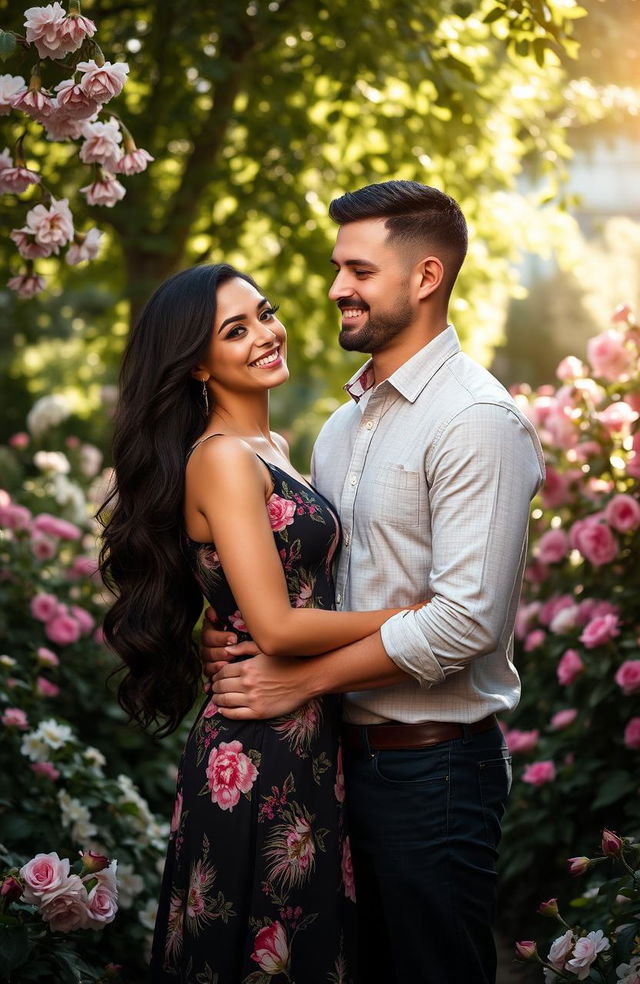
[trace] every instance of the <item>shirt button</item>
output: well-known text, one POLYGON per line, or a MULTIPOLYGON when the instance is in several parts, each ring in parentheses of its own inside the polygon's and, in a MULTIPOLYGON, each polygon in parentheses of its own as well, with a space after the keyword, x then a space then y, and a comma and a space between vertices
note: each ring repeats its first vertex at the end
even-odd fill
POLYGON ((344 534, 344 543, 347 547, 348 546, 351 540, 351 535, 350 531, 346 530, 344 534))
POLYGON ((353 473, 350 478, 350 482, 351 486, 355 486, 357 482, 357 476, 353 473))
POLYGON ((341 604, 342 598, 341 592, 340 594, 339 591, 336 595, 336 602, 338 605, 341 604))
POLYGON ((370 420, 368 420, 365 424, 365 426, 367 430, 371 430, 373 427, 373 422, 370 420))

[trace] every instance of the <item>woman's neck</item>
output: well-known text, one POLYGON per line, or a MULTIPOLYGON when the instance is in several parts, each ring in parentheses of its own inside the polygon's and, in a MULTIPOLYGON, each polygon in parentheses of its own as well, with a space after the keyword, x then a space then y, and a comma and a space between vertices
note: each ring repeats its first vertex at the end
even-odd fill
POLYGON ((269 412, 269 393, 247 394, 234 394, 224 393, 216 402, 206 431, 220 430, 225 433, 248 439, 252 438, 270 441, 269 412))

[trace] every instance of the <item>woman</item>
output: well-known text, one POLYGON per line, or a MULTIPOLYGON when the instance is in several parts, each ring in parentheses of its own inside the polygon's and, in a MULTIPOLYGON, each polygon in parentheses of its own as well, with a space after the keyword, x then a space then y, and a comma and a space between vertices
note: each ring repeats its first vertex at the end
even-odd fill
MULTIPOLYGON (((240 639, 253 638, 267 655, 312 656, 372 634, 395 610, 342 614, 334 611, 331 562, 339 541, 338 521, 330 506, 291 466, 284 440, 268 428, 268 391, 288 379, 285 328, 251 278, 224 264, 191 268, 167 280, 152 297, 132 333, 124 358, 114 446, 117 487, 107 505, 102 571, 117 597, 105 620, 105 637, 126 665, 118 696, 124 708, 143 726, 163 736, 176 728, 197 697, 200 662, 191 636, 205 597, 240 639)), ((269 721, 235 722, 221 718, 211 697, 205 700, 187 741, 181 764, 152 957, 151 981, 256 984, 274 979, 305 984, 346 982, 352 978, 350 923, 354 894, 342 810, 343 790, 339 767, 339 698, 329 697, 311 702, 289 717, 269 721)))

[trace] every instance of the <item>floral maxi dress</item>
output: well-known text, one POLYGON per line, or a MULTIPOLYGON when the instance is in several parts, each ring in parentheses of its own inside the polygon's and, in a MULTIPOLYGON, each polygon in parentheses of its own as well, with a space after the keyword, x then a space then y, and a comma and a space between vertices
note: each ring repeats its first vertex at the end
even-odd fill
MULTIPOLYGON (((354 892, 350 853, 343 818, 344 789, 339 744, 340 704, 337 696, 329 695, 281 718, 264 721, 232 721, 220 716, 212 699, 207 697, 186 742, 178 773, 177 790, 151 959, 151 984, 348 984, 353 976, 351 953, 354 916, 354 892)), ((331 609, 334 603, 331 562, 340 538, 337 519, 324 498, 291 476, 267 462, 275 488, 267 504, 273 534, 283 565, 292 606, 331 609)), ((204 593, 228 631, 236 633, 240 642, 249 637, 213 545, 187 540, 187 550, 204 593)))

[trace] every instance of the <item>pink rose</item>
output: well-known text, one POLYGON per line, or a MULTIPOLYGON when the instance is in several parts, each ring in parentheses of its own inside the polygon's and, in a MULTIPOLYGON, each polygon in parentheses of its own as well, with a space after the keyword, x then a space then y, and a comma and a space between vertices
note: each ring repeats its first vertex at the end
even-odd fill
POLYGON ((70 610, 71 616, 77 621, 84 636, 89 635, 93 630, 95 626, 95 620, 91 614, 79 606, 73 605, 70 610))
POLYGON ((54 698, 59 695, 60 689, 58 686, 44 677, 40 676, 36 678, 35 690, 37 695, 43 697, 49 697, 54 698))
POLYGON ((269 500, 267 504, 271 528, 273 532, 280 532, 287 526, 293 523, 296 510, 296 505, 293 501, 280 497, 274 493, 269 500))
POLYGON ((595 415, 601 423, 610 434, 618 434, 626 436, 630 433, 631 424, 638 419, 638 413, 631 408, 623 399, 611 404, 602 411, 595 415))
POLYGON ((579 437, 579 432, 569 407, 564 407, 558 405, 547 414, 544 425, 547 432, 549 442, 552 446, 566 450, 575 446, 579 437))
POLYGON ((623 693, 628 696, 637 692, 640 690, 640 660, 626 660, 619 668, 615 676, 615 681, 622 690, 623 693))
POLYGON ((579 938, 574 946, 573 957, 566 962, 564 969, 576 973, 578 980, 585 980, 589 975, 590 968, 596 959, 599 953, 610 948, 610 942, 604 935, 603 930, 591 931, 584 937, 579 938))
POLYGON ((343 844, 341 867, 345 897, 353 902, 356 902, 356 894, 351 851, 349 838, 345 837, 343 844))
POLYGON ((99 882, 88 892, 87 909, 87 928, 100 929, 113 921, 117 912, 117 889, 115 872, 117 863, 114 859, 108 866, 99 870, 96 876, 99 882))
POLYGON ((29 726, 27 717, 25 711, 19 708, 9 707, 4 710, 4 711, 0 720, 4 726, 10 728, 12 727, 21 730, 27 730, 29 726))
POLYGON ((129 69, 127 63, 117 63, 113 64, 107 61, 101 67, 92 59, 85 62, 79 62, 76 67, 76 71, 82 73, 80 85, 84 93, 90 98, 102 104, 119 94, 124 86, 129 69))
POLYGON ((59 666, 59 659, 57 655, 46 647, 39 647, 36 652, 37 659, 40 664, 44 666, 55 667, 59 666))
POLYGON ((541 606, 539 602, 531 602, 527 604, 521 603, 517 611, 514 630, 516 638, 523 639, 531 628, 535 621, 541 606))
POLYGON ((276 921, 258 931, 255 938, 253 951, 250 958, 258 963, 261 969, 270 976, 274 976, 288 972, 289 962, 289 950, 285 928, 280 922, 276 921))
POLYGON ((71 13, 67 16, 59 1, 46 6, 32 7, 25 11, 26 41, 34 44, 41 58, 61 59, 81 46, 85 36, 92 36, 96 29, 92 21, 78 14, 71 13))
POLYGON ((546 469, 546 474, 545 483, 541 491, 542 502, 545 509, 553 509, 565 504, 570 499, 569 490, 570 481, 566 474, 559 474, 552 465, 548 465, 546 469))
POLYGON ((562 609, 555 615, 549 627, 551 632, 555 634, 565 634, 575 627, 577 620, 579 609, 577 605, 573 605, 562 609))
POLYGON ((640 749, 640 717, 633 717, 626 725, 624 733, 624 743, 627 748, 632 749, 640 749))
POLYGON ((80 528, 66 520, 53 516, 47 513, 41 513, 34 518, 33 525, 33 530, 58 538, 73 541, 78 540, 82 534, 80 528))
POLYGON ((33 617, 40 621, 44 622, 48 621, 57 614, 59 607, 58 599, 52 595, 43 593, 34 596, 31 600, 30 605, 30 610, 33 617))
POLYGON ((569 866, 569 871, 571 875, 578 876, 583 874, 587 871, 591 864, 590 859, 585 856, 580 856, 567 859, 567 862, 569 866))
POLYGON ((32 540, 31 545, 31 550, 33 555, 37 560, 44 561, 53 558, 56 554, 56 543, 48 537, 36 535, 32 540))
POLYGON ((505 732, 505 737, 509 750, 513 754, 526 753, 532 751, 536 746, 539 739, 539 731, 536 729, 528 731, 524 731, 516 729, 505 732))
POLYGON ((65 18, 62 27, 62 35, 67 45, 74 45, 67 50, 74 51, 81 47, 85 37, 90 37, 94 35, 96 31, 96 26, 93 21, 75 11, 71 10, 65 18))
POLYGON ((0 888, 0 897, 4 899, 7 903, 16 902, 22 897, 22 885, 13 876, 9 875, 3 879, 0 888))
POLYGON ((579 359, 574 356, 566 356, 559 364, 556 370, 557 377, 563 382, 568 382, 588 375, 588 367, 579 359))
POLYGON ((249 792, 258 775, 258 771, 252 761, 242 750, 243 746, 239 741, 235 740, 229 743, 221 742, 219 746, 212 749, 209 757, 206 772, 212 801, 222 809, 231 811, 239 802, 240 794, 249 792))
POLYGON ((44 123, 54 113, 56 106, 55 100, 46 92, 40 89, 39 85, 35 85, 12 97, 11 104, 13 108, 24 112, 35 120, 44 123))
POLYGON ((603 333, 590 339, 587 344, 587 356, 593 368, 595 375, 609 382, 615 382, 626 377, 633 365, 633 358, 631 352, 626 348, 623 336, 616 329, 609 329, 603 333))
POLYGON ((579 712, 575 709, 566 709, 557 712, 552 717, 550 721, 551 728, 556 731, 563 730, 572 724, 579 712))
POLYGON ((43 120, 48 140, 56 140, 77 139, 81 137, 82 133, 83 121, 71 119, 64 110, 61 112, 56 112, 44 121, 43 120))
POLYGON ((618 607, 609 601, 585 598, 578 606, 578 611, 577 624, 584 625, 594 618, 603 616, 609 614, 619 616, 619 611, 618 607))
POLYGON ((35 206, 26 215, 26 225, 21 231, 26 233, 33 234, 36 242, 42 245, 51 247, 54 253, 58 253, 60 247, 65 245, 73 239, 74 231, 72 214, 69 208, 67 199, 56 200, 52 198, 49 207, 41 204, 35 206))
POLYGON ((70 864, 68 859, 61 859, 55 851, 49 854, 39 853, 20 869, 20 875, 24 882, 24 898, 27 903, 39 905, 43 899, 58 891, 66 882, 69 876, 70 864))
POLYGON ((567 685, 573 683, 578 676, 584 669, 584 664, 576 650, 569 648, 562 656, 557 666, 556 671, 558 680, 561 685, 567 685))
POLYGON ((618 494, 612 498, 605 508, 605 517, 610 526, 622 533, 628 532, 636 529, 640 524, 640 506, 636 500, 631 496, 626 494, 618 494))
POLYGON ((16 449, 24 449, 30 444, 30 436, 25 432, 17 432, 8 438, 8 445, 16 449))
POLYGON ((121 132, 116 121, 112 119, 106 122, 85 123, 83 131, 84 141, 80 149, 80 159, 85 163, 95 163, 101 165, 111 172, 117 169, 117 164, 122 155, 122 150, 119 145, 122 140, 121 132))
POLYGON ((31 520, 31 514, 27 508, 10 502, 6 505, 0 505, 0 524, 6 528, 10 529, 19 530, 27 529, 31 520))
POLYGON ((43 776, 51 781, 55 781, 61 776, 59 771, 51 762, 37 762, 29 764, 33 773, 43 776))
POLYGON ((567 535, 562 529, 551 529, 542 535, 536 546, 535 553, 541 562, 545 564, 551 564, 558 563, 566 557, 569 549, 569 540, 567 535))
POLYGON ((89 924, 88 897, 85 885, 77 875, 70 875, 56 892, 48 893, 43 897, 40 903, 40 913, 43 919, 48 922, 51 932, 69 932, 77 929, 88 928, 89 924))
POLYGON ((573 948, 575 940, 572 930, 568 929, 562 936, 553 941, 548 956, 548 962, 556 969, 563 970, 566 960, 573 948))
MULTIPOLYGON (((27 91, 27 87, 23 76, 12 76, 8 74, 0 75, 0 115, 7 115, 11 112, 13 98, 27 91)), ((0 167, 2 167, 3 159, 0 154, 0 167)), ((5 166, 11 166, 7 162, 5 166)), ((9 155, 9 162, 12 161, 9 155)), ((4 152, 8 155, 8 151, 4 152)))
POLYGON ((541 786, 556 779, 556 771, 553 761, 539 761, 531 764, 526 768, 521 779, 527 783, 536 786, 541 786))
POLYGON ((112 207, 125 196, 126 190, 122 184, 111 174, 105 171, 101 179, 97 180, 91 184, 80 189, 81 192, 86 194, 87 202, 89 205, 96 206, 112 207))
MULTIPOLYGON (((83 869, 81 874, 97 874, 107 869, 116 864, 116 862, 110 862, 108 857, 92 850, 80 852, 83 869)), ((113 881, 112 889, 115 891, 115 879, 108 879, 113 881)))
POLYGON ((575 601, 571 595, 555 595, 548 599, 540 608, 538 615, 539 622, 543 625, 549 626, 561 610, 574 607, 575 601))
POLYGON ((31 185, 40 183, 41 179, 40 175, 35 172, 30 170, 23 166, 14 166, 16 167, 4 169, 0 173, 0 182, 3 187, 3 191, 11 193, 20 194, 27 190, 31 185))
POLYGON ((15 277, 11 278, 7 281, 7 286, 23 299, 29 299, 39 292, 44 289, 46 282, 44 277, 34 274, 24 273, 15 277))
POLYGON ((525 652, 530 652, 542 645, 544 642, 547 634, 541 629, 535 629, 527 635, 524 644, 524 648, 525 652))
POLYGON ((73 79, 68 79, 59 83, 53 90, 57 93, 58 115, 72 121, 85 121, 97 113, 101 107, 99 103, 91 99, 85 94, 80 85, 76 84, 73 79))
POLYGON ((572 526, 571 533, 575 545, 582 555, 594 566, 601 566, 614 560, 618 552, 618 542, 607 525, 592 517, 586 520, 579 521, 572 526))
POLYGON ((45 624, 45 633, 50 640, 60 645, 68 645, 77 641, 80 637, 82 633, 81 627, 78 621, 69 615, 65 614, 60 614, 55 616, 45 624))
POLYGON ((620 634, 618 620, 618 616, 607 614, 602 616, 598 616, 589 621, 579 638, 586 648, 591 649, 607 643, 620 634))
POLYGON ((123 155, 116 164, 115 171, 128 176, 129 175, 140 173, 146 170, 148 163, 155 159, 145 150, 140 148, 135 148, 123 155))
POLYGON ((96 559, 90 556, 81 555, 75 557, 71 566, 67 572, 68 577, 72 579, 87 577, 94 577, 98 572, 98 567, 96 559))

